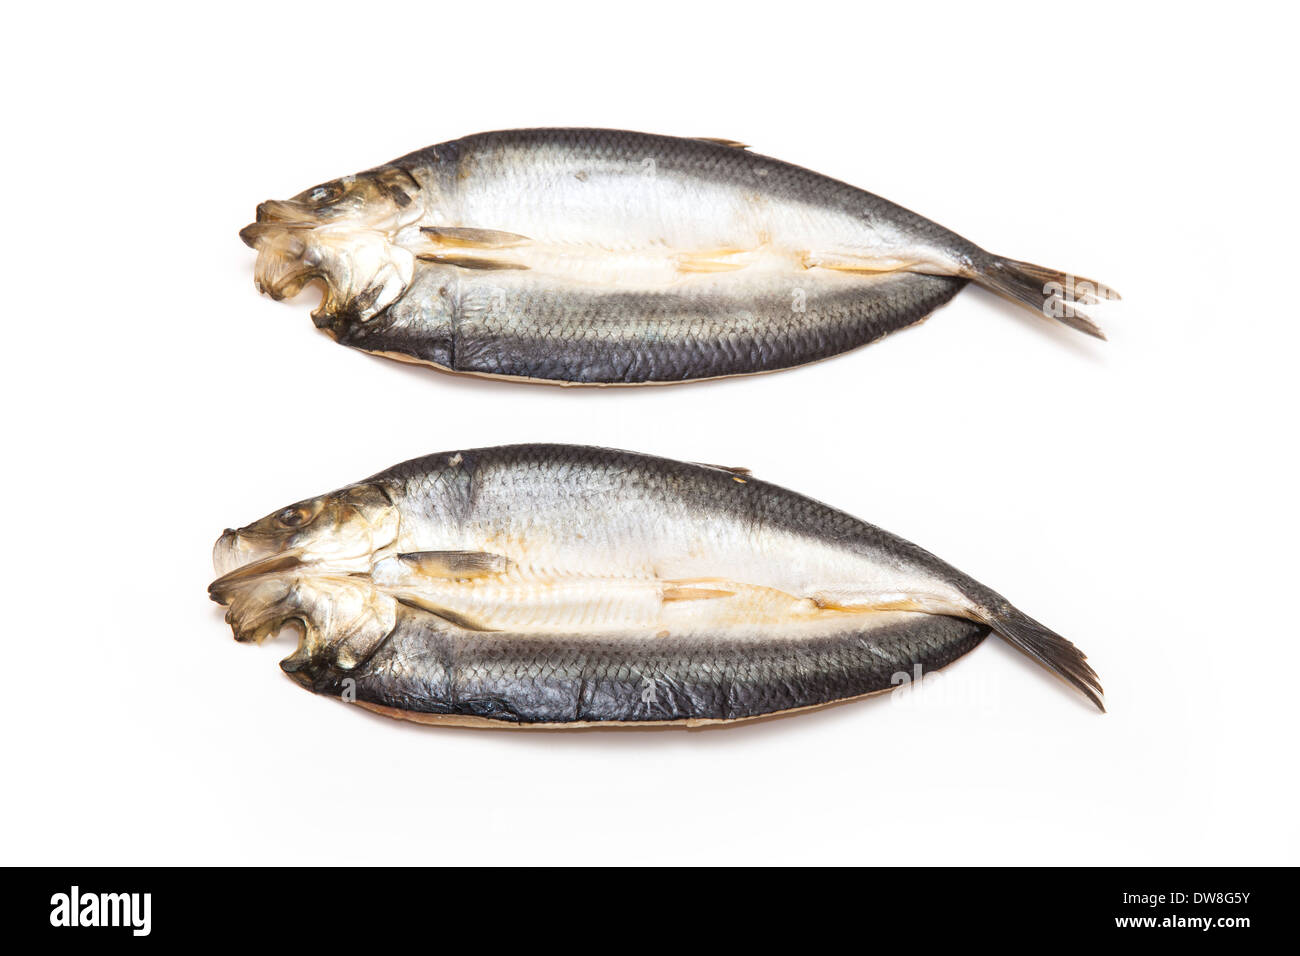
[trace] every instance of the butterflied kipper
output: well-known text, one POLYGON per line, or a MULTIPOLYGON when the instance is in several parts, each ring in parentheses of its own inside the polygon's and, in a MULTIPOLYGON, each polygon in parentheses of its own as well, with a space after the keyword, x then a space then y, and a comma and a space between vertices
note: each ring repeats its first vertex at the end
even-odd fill
POLYGON ((241 235, 257 252, 257 288, 276 298, 290 297, 317 280, 326 289, 313 321, 337 340, 359 349, 464 373, 576 384, 668 383, 784 369, 842 353, 924 319, 970 281, 1099 338, 1088 306, 1115 294, 1101 283, 992 254, 939 225, 875 195, 730 143, 610 130, 542 129, 485 133, 430 147, 360 174, 316 186, 288 200, 266 201, 241 235))
POLYGON ((922 549, 839 511, 732 469, 581 446, 523 445, 436 454, 402 464, 354 485, 289 506, 220 538, 213 554, 219 578, 209 587, 240 641, 259 641, 292 620, 303 625, 299 647, 281 665, 300 685, 396 716, 429 722, 518 727, 723 723, 796 711, 887 690, 903 676, 944 666, 993 632, 1053 670, 1101 708, 1101 685, 1079 650, 995 593, 922 549))

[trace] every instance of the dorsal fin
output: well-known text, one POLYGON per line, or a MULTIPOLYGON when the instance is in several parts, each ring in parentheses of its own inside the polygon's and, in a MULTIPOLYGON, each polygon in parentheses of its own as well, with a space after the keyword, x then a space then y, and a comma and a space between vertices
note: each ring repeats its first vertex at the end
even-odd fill
POLYGON ((695 464, 708 468, 724 471, 734 474, 746 476, 751 476, 752 472, 750 468, 738 466, 728 466, 716 464, 700 462, 696 462, 695 464))
POLYGON ((697 140, 738 149, 750 149, 749 145, 733 139, 717 137, 695 137, 697 140))

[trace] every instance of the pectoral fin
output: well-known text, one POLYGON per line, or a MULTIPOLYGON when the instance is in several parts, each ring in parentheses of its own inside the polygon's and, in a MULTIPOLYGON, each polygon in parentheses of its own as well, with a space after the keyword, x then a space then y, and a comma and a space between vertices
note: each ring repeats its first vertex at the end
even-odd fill
POLYGON ((422 227, 420 231, 425 244, 423 251, 416 251, 419 260, 475 270, 527 270, 528 266, 511 258, 508 250, 529 243, 528 237, 507 231, 466 227, 422 227))
POLYGON ((420 231, 430 240, 441 245, 483 248, 484 249, 507 248, 529 242, 528 237, 507 231, 466 227, 422 227, 420 231))
POLYGON ((455 266, 466 269, 482 271, 495 270, 528 270, 529 266, 503 259, 455 254, 430 253, 416 255, 417 260, 455 266))
POLYGON ((489 632, 494 630, 473 619, 439 604, 419 594, 406 593, 395 598, 399 604, 431 614, 451 624, 466 630, 489 632))
POLYGON ((398 559, 408 568, 427 577, 459 579, 476 579, 506 572, 510 565, 509 559, 499 554, 477 551, 423 551, 399 554, 398 559))

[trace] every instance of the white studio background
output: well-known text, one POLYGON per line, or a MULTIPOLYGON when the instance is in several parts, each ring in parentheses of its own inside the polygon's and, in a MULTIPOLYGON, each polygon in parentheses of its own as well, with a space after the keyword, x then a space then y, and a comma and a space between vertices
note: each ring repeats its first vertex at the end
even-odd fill
POLYGON ((971 5, 765 4, 340 4, 218 4, 205 16, 170 7, 11 10, 6 40, 3 258, 9 301, 3 357, 5 534, 2 839, 5 863, 204 863, 1296 863, 1296 503, 1295 106, 1294 26, 1268 7, 971 5), (884 697, 788 719, 714 731, 530 734, 425 728, 385 720, 299 690, 276 667, 292 641, 239 646, 206 595, 212 542, 222 529, 430 451, 541 439, 596 444, 741 466, 925 545, 1069 637, 1089 654, 1108 690, 1106 717, 995 638, 944 672, 934 692, 903 703, 884 697), (236 237, 258 203, 471 131, 538 125, 608 126, 731 139, 880 193, 1004 254, 1097 277, 1125 294, 1100 317, 1111 341, 1098 343, 969 288, 922 327, 799 371, 691 386, 596 391, 478 381, 397 364, 338 347, 310 325, 315 293, 279 304, 254 292, 251 253, 236 237))

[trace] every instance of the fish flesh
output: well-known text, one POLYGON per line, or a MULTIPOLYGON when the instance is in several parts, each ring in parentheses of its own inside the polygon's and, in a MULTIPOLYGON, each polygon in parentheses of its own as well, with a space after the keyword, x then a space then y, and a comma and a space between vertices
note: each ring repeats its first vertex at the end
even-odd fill
POLYGON ((259 642, 293 620, 302 628, 298 646, 280 665, 299 685, 389 715, 423 722, 518 727, 685 725, 732 722, 811 708, 891 689, 903 677, 945 666, 993 632, 1052 670, 1101 708, 1101 685, 1082 653, 993 592, 926 551, 854 517, 734 469, 598 448, 537 444, 445 452, 406 462, 345 488, 293 504, 217 539, 210 596, 224 606, 236 640, 259 642))
POLYGON ((777 370, 831 357, 923 320, 971 281, 1084 332, 1104 338, 1085 307, 1116 294, 1101 283, 992 254, 922 216, 842 182, 750 151, 739 143, 596 129, 536 129, 484 133, 429 147, 365 172, 318 185, 287 200, 264 201, 240 237, 258 252, 254 276, 259 290, 277 299, 292 297, 313 281, 325 288, 313 322, 340 343, 377 354, 475 375, 579 384, 668 383, 777 370))

